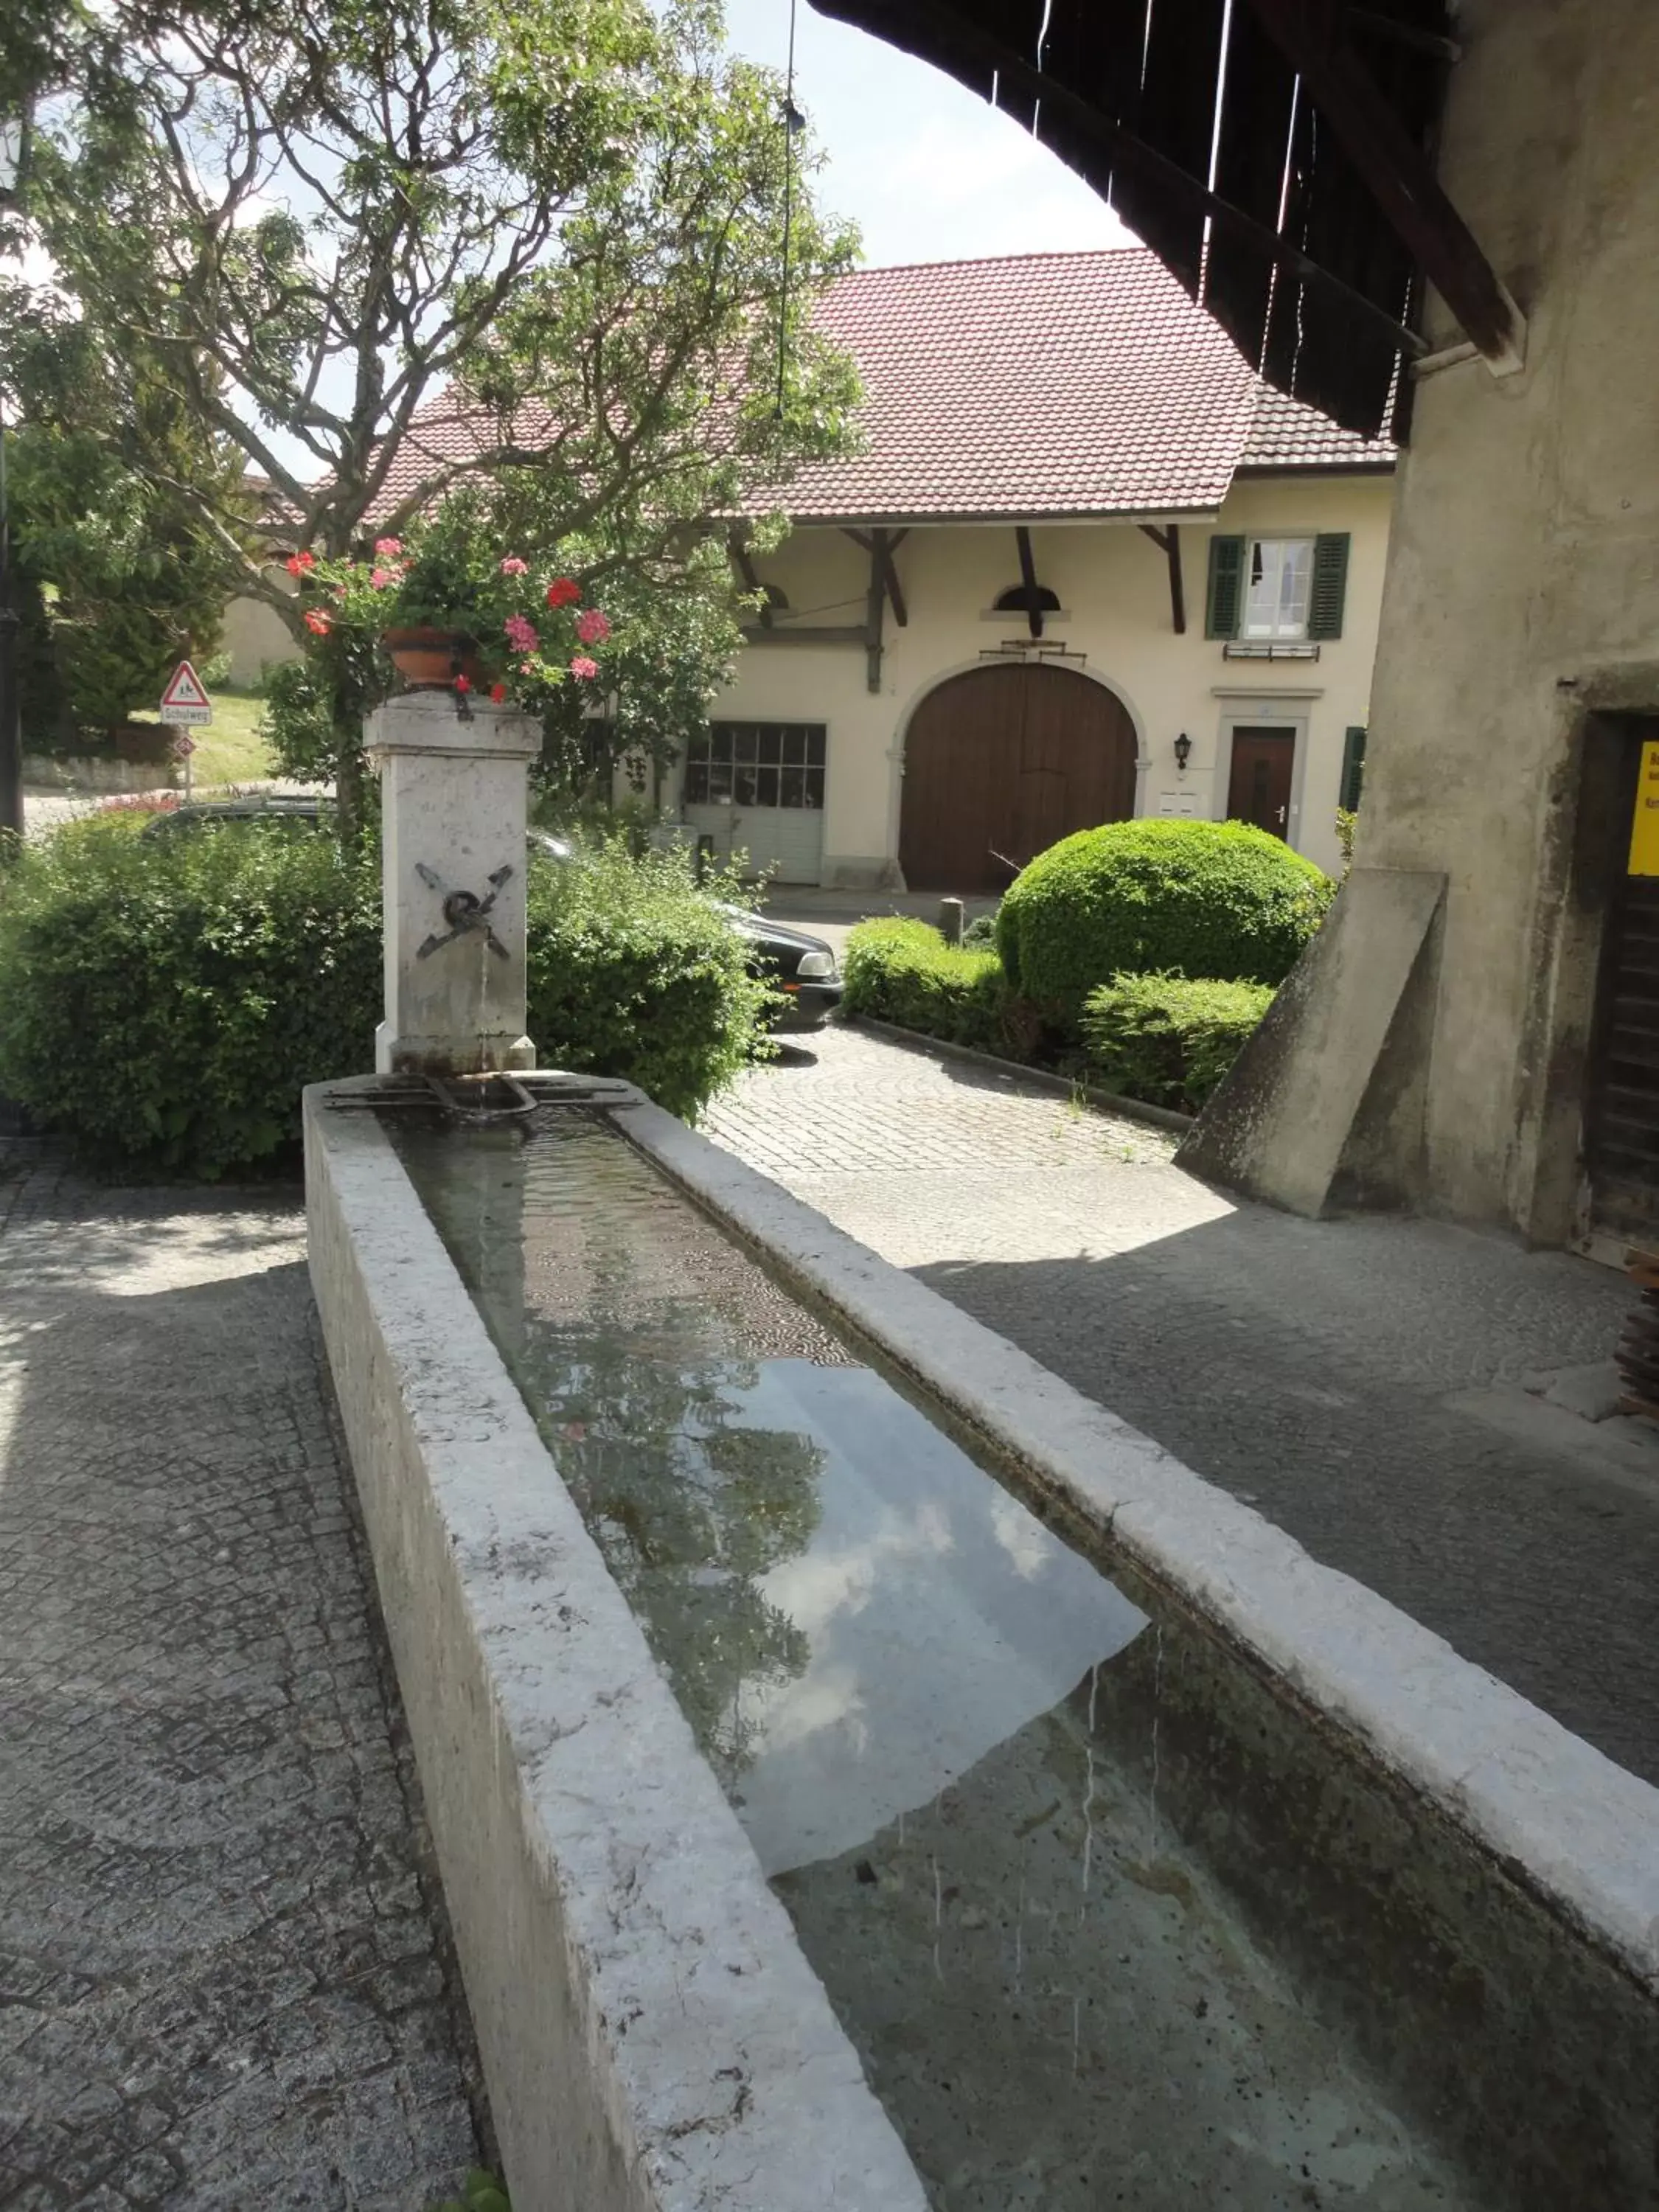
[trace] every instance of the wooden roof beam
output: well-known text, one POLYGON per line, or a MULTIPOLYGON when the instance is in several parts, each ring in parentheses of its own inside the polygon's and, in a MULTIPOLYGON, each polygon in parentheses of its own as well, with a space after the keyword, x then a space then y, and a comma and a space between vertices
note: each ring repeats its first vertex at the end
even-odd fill
POLYGON ((1173 633, 1184 635, 1187 625, 1184 599, 1184 585, 1180 548, 1178 525, 1172 521, 1164 529, 1146 523, 1138 526, 1143 533, 1165 554, 1168 568, 1173 633))
POLYGON ((746 591, 759 599, 758 620, 762 628, 769 629, 773 623, 773 609, 769 595, 757 577, 746 539, 741 529, 735 528, 728 534, 728 545, 731 556, 746 591))
POLYGON ((1356 319, 1386 336, 1411 361, 1430 349, 1423 337, 1312 258, 1290 239, 1207 188, 1175 161, 1115 123, 1097 106, 1055 77, 1035 67, 1020 52, 939 0, 887 0, 880 9, 863 5, 848 14, 836 0, 814 0, 820 12, 848 21, 904 50, 903 28, 912 23, 925 29, 936 44, 955 51, 983 71, 988 91, 993 77, 1041 102, 1095 145, 1108 161, 1139 177, 1175 204, 1211 218, 1217 228, 1252 246, 1267 259, 1342 300, 1356 319))
POLYGON ((1513 374, 1525 365, 1527 322, 1442 186, 1430 161, 1411 137, 1348 42, 1341 0, 1246 0, 1258 21, 1301 77, 1315 108, 1337 136, 1390 224, 1494 374, 1513 374))

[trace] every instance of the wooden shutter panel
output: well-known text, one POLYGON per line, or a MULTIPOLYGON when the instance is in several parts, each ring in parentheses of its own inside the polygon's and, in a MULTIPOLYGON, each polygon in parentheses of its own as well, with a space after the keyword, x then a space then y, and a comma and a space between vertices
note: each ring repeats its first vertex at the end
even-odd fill
POLYGON ((1348 533, 1320 534, 1316 540, 1307 634, 1311 641, 1334 641, 1342 635, 1350 541, 1348 533))
POLYGON ((1232 639, 1237 637, 1241 625, 1244 588, 1246 540, 1243 536, 1216 536, 1210 540, 1206 623, 1206 639, 1232 639))
POLYGON ((1350 726, 1346 730, 1340 781, 1339 805, 1345 811, 1357 811, 1360 803, 1367 732, 1365 726, 1350 726))

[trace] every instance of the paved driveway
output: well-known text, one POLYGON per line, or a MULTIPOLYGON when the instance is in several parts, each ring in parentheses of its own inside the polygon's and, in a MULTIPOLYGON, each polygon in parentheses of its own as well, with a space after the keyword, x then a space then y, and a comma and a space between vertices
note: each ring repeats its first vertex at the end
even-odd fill
POLYGON ((1659 1575, 1659 1444, 1637 1423, 1591 1424, 1542 1401, 1522 1385, 1607 1357, 1629 1295, 1620 1279, 1565 1255, 1537 1255, 1443 1224, 1369 1218, 1319 1224, 1231 1201, 1172 1167, 1167 1136, 949 1060, 845 1027, 823 1033, 785 1063, 752 1072, 711 1116, 714 1136, 1294 1534, 1316 1555, 1369 1583, 1630 1766, 1659 1782, 1659 1655, 1650 1630, 1659 1575))

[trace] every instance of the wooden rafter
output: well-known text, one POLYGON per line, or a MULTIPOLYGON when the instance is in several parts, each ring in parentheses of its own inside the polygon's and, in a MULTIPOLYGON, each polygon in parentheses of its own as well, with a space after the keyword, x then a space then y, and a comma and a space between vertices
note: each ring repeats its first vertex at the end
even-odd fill
POLYGON ((870 574, 867 590, 865 633, 867 690, 872 694, 879 693, 881 686, 885 607, 890 602, 898 626, 908 626, 908 611, 892 555, 908 535, 908 531, 874 527, 867 532, 847 526, 843 533, 870 555, 870 574))
POLYGON ((1432 163, 1407 133, 1346 39, 1346 11, 1338 0, 1247 0, 1261 25, 1302 78, 1314 106, 1337 137, 1394 230, 1455 315, 1468 339, 1496 374, 1511 374, 1524 365, 1526 321, 1437 179, 1432 163))
POLYGON ((896 547, 908 533, 903 530, 893 533, 879 528, 869 533, 848 526, 843 533, 866 551, 880 568, 887 601, 891 605, 897 625, 902 628, 908 626, 908 610, 892 555, 896 547))
POLYGON ((1040 640, 1043 634, 1043 615, 1029 526, 1016 526, 1016 537, 1030 635, 1034 640, 1040 640))
POLYGON ((1071 130, 1098 148, 1111 165, 1134 175, 1170 203, 1209 219, 1218 230, 1247 243, 1273 263, 1342 300, 1356 319, 1388 336, 1394 345, 1413 360, 1429 349, 1423 337, 1307 254, 1291 239, 1209 189, 1178 163, 1128 131, 1058 76, 1046 73, 1005 40, 942 0, 892 0, 880 11, 861 7, 850 18, 831 0, 823 10, 902 44, 901 28, 914 26, 926 33, 933 47, 973 64, 976 71, 1063 118, 1071 130))
POLYGON ((1143 534, 1165 553, 1168 568, 1173 631, 1176 635, 1184 635, 1187 628, 1184 599, 1184 586, 1177 525, 1172 522, 1163 529, 1150 524, 1138 525, 1143 534))
POLYGON ((734 529, 728 538, 730 555, 746 591, 759 598, 758 621, 762 628, 770 629, 773 625, 773 610, 769 593, 758 580, 746 539, 741 531, 734 529))

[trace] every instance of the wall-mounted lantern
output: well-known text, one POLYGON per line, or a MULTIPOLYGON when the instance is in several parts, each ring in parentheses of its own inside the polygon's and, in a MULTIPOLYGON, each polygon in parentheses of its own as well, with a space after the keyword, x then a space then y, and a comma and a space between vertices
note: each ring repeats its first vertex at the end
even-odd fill
POLYGON ((1174 740, 1173 748, 1178 772, 1185 773, 1192 749, 1192 741, 1186 732, 1182 732, 1174 740))

